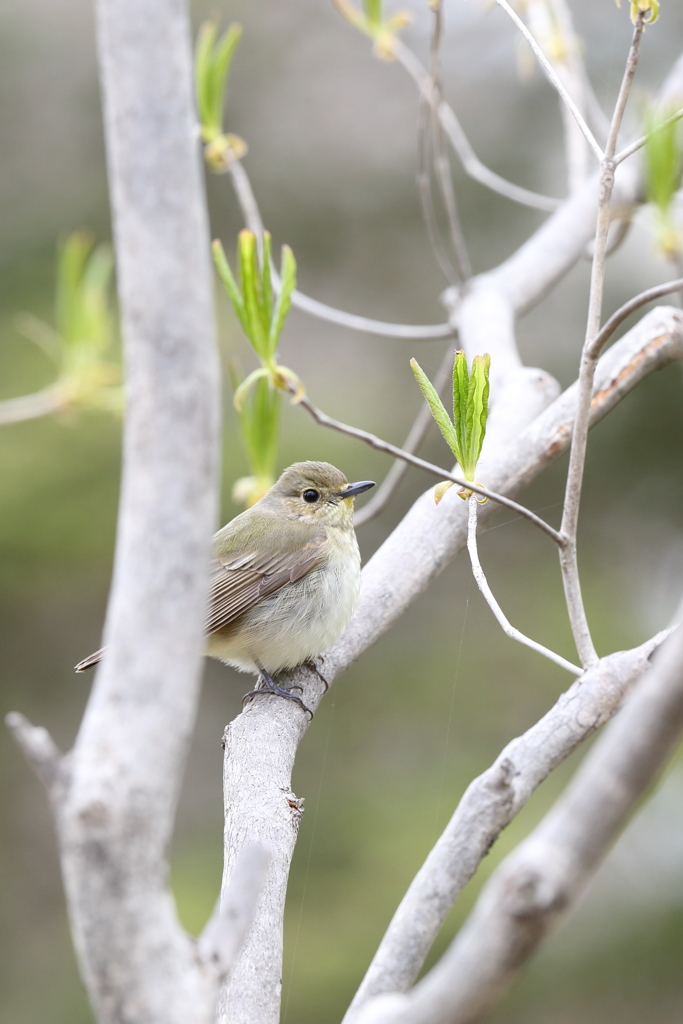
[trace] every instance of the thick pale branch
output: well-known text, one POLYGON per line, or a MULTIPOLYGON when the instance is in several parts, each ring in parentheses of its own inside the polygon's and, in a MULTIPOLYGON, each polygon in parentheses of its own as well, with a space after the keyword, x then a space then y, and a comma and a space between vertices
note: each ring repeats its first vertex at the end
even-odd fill
POLYGON ((660 634, 637 649, 607 656, 575 682, 537 723, 521 736, 511 741, 488 770, 470 783, 451 820, 415 878, 395 914, 344 1021, 350 1024, 358 1019, 360 1010, 369 1000, 384 993, 406 992, 416 979, 427 954, 452 905, 502 831, 519 812, 546 777, 589 736, 612 716, 626 693, 648 667, 648 659, 667 634, 660 634))
POLYGON ((494 1006, 557 919, 574 902, 642 796, 660 772, 683 730, 683 631, 679 627, 667 641, 617 717, 589 753, 568 788, 532 834, 501 864, 485 887, 469 919, 437 966, 405 997, 394 997, 390 1003, 368 1004, 357 1024, 475 1024, 494 1006))
POLYGON ((57 814, 63 872, 78 955, 98 1024, 150 1024, 209 1024, 213 1020, 218 980, 201 966, 194 942, 180 927, 168 883, 168 853, 179 790, 198 701, 211 536, 216 524, 219 420, 219 367, 215 342, 208 224, 196 137, 189 18, 184 0, 98 0, 96 13, 127 390, 122 483, 114 574, 105 630, 108 656, 99 668, 70 762, 70 782, 57 814))

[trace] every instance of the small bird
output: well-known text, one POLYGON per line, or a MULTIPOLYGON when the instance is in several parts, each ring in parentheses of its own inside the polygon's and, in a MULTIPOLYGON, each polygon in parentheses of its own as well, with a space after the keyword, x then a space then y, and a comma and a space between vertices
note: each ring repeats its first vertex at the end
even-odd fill
MULTIPOLYGON (((314 660, 342 635, 357 603, 360 587, 360 555, 353 524, 354 497, 376 485, 372 480, 349 484, 344 474, 327 462, 300 462, 288 467, 269 491, 255 505, 233 519, 214 536, 206 632, 206 654, 244 672, 251 672, 261 676, 261 686, 245 695, 244 702, 258 694, 271 693, 293 700, 311 715, 310 710, 293 691, 302 687, 278 687, 271 677, 278 672, 309 662, 325 684, 314 660)), ((105 654, 105 647, 77 664, 76 673, 95 666, 105 654)))

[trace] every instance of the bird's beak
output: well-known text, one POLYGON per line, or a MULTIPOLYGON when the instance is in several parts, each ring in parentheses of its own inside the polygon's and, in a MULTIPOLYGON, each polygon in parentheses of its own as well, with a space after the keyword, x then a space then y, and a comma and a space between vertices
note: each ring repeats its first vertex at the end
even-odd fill
POLYGON ((353 497, 375 486, 375 481, 362 481, 350 484, 342 491, 337 493, 337 497, 345 499, 353 497))

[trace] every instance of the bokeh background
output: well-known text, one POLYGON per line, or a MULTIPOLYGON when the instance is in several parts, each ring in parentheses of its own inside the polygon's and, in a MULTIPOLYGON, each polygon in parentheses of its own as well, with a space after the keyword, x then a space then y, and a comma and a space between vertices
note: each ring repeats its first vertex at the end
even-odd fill
MULTIPOLYGON (((505 638, 481 600, 462 556, 455 561, 397 624, 333 687, 301 746, 293 788, 307 803, 292 872, 286 924, 284 1019, 290 1024, 324 1024, 339 1020, 399 900, 472 776, 484 769, 507 741, 540 717, 568 682, 561 670, 505 638)), ((219 0, 191 4, 195 24, 214 11, 245 26, 230 79, 227 127, 249 141, 246 164, 274 241, 294 246, 302 291, 351 311, 400 322, 440 322, 443 280, 423 229, 415 187, 417 99, 412 85, 398 66, 379 62, 326 0, 219 0)), ((81 413, 0 428, 0 705, 46 725, 65 749, 73 742, 91 678, 73 675, 73 664, 99 645, 114 546, 121 426, 111 414, 81 413)), ((88 0, 4 0, 0 22, 0 399, 35 391, 51 380, 50 362, 16 332, 15 316, 25 310, 52 321, 55 241, 76 228, 87 227, 101 240, 110 233, 91 6, 88 0)), ((683 767, 674 766, 614 849, 577 909, 558 930, 493 1017, 497 1024, 675 1024, 683 1015, 683 767)), ((634 645, 668 622, 683 578, 683 416, 680 366, 653 375, 591 434, 580 542, 581 565, 589 615, 601 653, 634 645)), ((1 895, 0 1020, 3 1024, 84 1024, 93 1020, 73 960, 47 800, 4 729, 0 731, 1 895)), ((519 40, 502 14, 476 1, 446 0, 445 87, 481 159, 516 182, 555 195, 563 195, 562 135, 555 96, 540 74, 520 75, 519 40)), ((327 411, 400 443, 420 404, 407 360, 413 354, 433 373, 445 344, 381 339, 350 333, 293 311, 285 330, 282 359, 301 374, 313 399, 327 411)), ((247 681, 213 662, 206 665, 205 684, 174 840, 172 874, 181 916, 189 930, 201 930, 217 895, 221 866, 221 733, 238 710, 247 681)), ((481 537, 481 554, 494 590, 517 626, 571 658, 572 650, 554 548, 529 526, 503 511, 481 537)), ((518 327, 524 360, 547 368, 566 386, 574 378, 585 318, 588 265, 585 261, 518 327)), ((475 269, 491 267, 516 248, 544 218, 466 180, 455 167, 461 214, 475 269)), ((595 89, 607 107, 614 98, 630 36, 629 13, 609 0, 571 0, 595 89)), ((288 407, 283 414, 280 465, 307 458, 331 460, 353 478, 381 478, 390 465, 379 453, 313 425, 301 411, 288 407)), ((650 213, 644 209, 608 269, 605 309, 610 311, 640 289, 671 276, 653 244, 650 213)), ((647 30, 630 117, 631 128, 683 45, 683 6, 663 0, 660 23, 647 30)), ((503 836, 451 914, 433 955, 445 947, 494 865, 543 814, 576 766, 574 757, 550 778, 503 836)), ((363 529, 359 540, 366 559, 430 480, 411 470, 388 511, 363 529)), ((231 251, 241 222, 228 177, 208 181, 213 231, 231 251)), ((226 393, 222 519, 239 511, 230 498, 232 482, 248 471, 226 393)), ((526 491, 522 499, 557 523, 566 465, 562 460, 526 491)), ((224 302, 219 299, 221 345, 249 366, 251 358, 224 302)), ((428 43, 427 3, 413 0, 415 21, 404 37, 424 58, 428 43)), ((435 430, 423 445, 426 456, 441 462, 448 456, 435 430)))

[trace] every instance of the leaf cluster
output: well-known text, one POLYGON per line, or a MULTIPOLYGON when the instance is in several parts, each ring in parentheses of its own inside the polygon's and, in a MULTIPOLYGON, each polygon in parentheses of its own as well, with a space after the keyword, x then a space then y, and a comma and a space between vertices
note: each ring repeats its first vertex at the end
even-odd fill
POLYGON ((465 352, 461 350, 455 353, 453 372, 453 420, 448 414, 436 390, 415 359, 411 359, 410 364, 418 384, 430 408, 433 417, 459 465, 466 480, 474 482, 476 468, 485 438, 488 409, 490 355, 476 355, 469 370, 465 352))
POLYGON ((16 321, 21 333, 43 349, 58 366, 58 377, 54 386, 60 397, 60 407, 65 409, 78 406, 120 411, 123 407, 122 389, 119 385, 120 368, 107 358, 113 347, 116 335, 116 321, 111 296, 113 258, 110 246, 103 243, 94 248, 91 236, 84 232, 75 232, 66 238, 58 247, 56 273, 55 314, 56 330, 32 315, 26 313, 16 321))
POLYGON ((362 6, 358 7, 349 0, 332 0, 335 6, 346 20, 358 30, 373 40, 375 54, 382 60, 390 61, 394 59, 394 44, 398 32, 412 22, 412 15, 406 11, 398 11, 386 17, 383 11, 383 0, 362 0, 362 6))
MULTIPOLYGON (((271 387, 266 377, 260 377, 241 402, 237 411, 240 432, 252 475, 238 480, 233 489, 233 498, 250 506, 260 499, 270 488, 274 482, 277 457, 281 392, 271 387)), ((238 367, 231 363, 230 374, 234 393, 238 390, 242 382, 238 367)))
POLYGON ((231 160, 241 158, 247 151, 246 143, 237 135, 223 133, 224 109, 228 75, 235 50, 242 33, 241 25, 234 23, 218 39, 218 25, 216 19, 209 19, 202 24, 198 34, 195 51, 195 85, 201 137, 205 143, 205 158, 211 169, 217 172, 225 171, 231 160))
POLYGON ((271 273, 271 240, 268 231, 263 234, 262 253, 260 259, 256 237, 252 231, 244 230, 239 233, 237 250, 238 280, 234 277, 220 241, 214 241, 212 249, 216 268, 238 320, 261 363, 236 389, 234 397, 235 406, 239 411, 244 398, 256 381, 264 377, 272 387, 294 393, 294 400, 300 399, 304 393, 301 381, 291 370, 277 364, 277 345, 291 302, 291 296, 296 286, 296 263, 291 247, 284 245, 281 251, 280 289, 275 298, 271 273))

